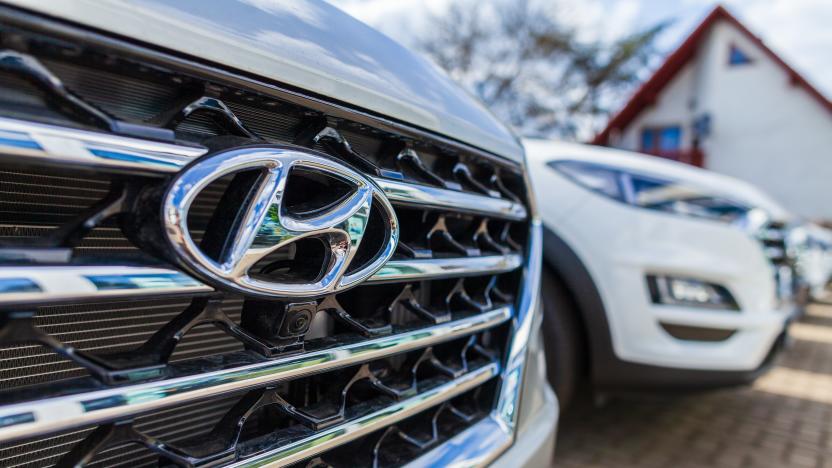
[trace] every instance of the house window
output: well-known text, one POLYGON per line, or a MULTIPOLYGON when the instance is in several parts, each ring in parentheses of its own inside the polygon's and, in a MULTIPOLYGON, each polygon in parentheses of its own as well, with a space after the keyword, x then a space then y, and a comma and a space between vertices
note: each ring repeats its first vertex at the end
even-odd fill
POLYGON ((750 57, 738 47, 732 43, 729 50, 729 65, 733 66, 738 65, 749 64, 753 62, 750 57))
POLYGON ((681 148, 681 128, 678 126, 668 126, 664 127, 643 128, 641 135, 641 151, 645 153, 654 154, 674 158, 679 152, 681 148))

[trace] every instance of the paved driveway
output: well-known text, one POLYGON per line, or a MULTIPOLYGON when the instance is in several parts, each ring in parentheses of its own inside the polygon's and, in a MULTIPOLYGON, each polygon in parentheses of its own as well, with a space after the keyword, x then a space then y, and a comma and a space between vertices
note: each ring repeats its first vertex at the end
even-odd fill
POLYGON ((729 389, 665 400, 611 400, 604 408, 594 409, 588 404, 579 404, 562 418, 556 456, 556 467, 801 467, 832 468, 832 302, 827 304, 810 306, 806 317, 792 326, 793 345, 770 372, 747 388, 729 389))

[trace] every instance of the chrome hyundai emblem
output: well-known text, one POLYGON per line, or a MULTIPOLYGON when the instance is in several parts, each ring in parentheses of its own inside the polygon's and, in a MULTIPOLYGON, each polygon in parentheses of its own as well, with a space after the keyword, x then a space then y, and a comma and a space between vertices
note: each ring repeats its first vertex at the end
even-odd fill
MULTIPOLYGON (((312 297, 340 291, 358 284, 378 271, 393 254, 399 237, 398 223, 392 207, 380 188, 370 180, 342 164, 301 150, 281 147, 248 147, 221 152, 195 162, 176 177, 163 199, 163 223, 166 238, 181 261, 197 274, 218 285, 241 293, 267 297, 281 296, 312 297), (212 254, 207 253, 193 238, 188 223, 192 204, 207 187, 222 177, 251 173, 243 202, 221 216, 229 217, 222 248, 212 254), (320 178, 337 180, 342 188, 336 200, 300 213, 287 208, 287 183, 298 171, 320 178), (291 250, 292 244, 299 253, 298 243, 305 239, 318 239, 323 245, 323 254, 294 259, 295 263, 318 273, 314 277, 300 280, 289 275, 268 275, 253 271, 270 256, 291 250), (361 264, 350 268, 367 231, 372 210, 383 218, 381 240, 374 234, 373 252, 361 255, 361 264)), ((207 231, 204 236, 215 234, 207 231)))

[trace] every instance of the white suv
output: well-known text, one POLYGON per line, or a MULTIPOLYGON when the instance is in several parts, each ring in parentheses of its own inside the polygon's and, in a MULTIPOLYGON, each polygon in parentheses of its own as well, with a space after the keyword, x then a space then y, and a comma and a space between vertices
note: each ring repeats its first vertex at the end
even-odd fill
POLYGON ((682 164, 618 150, 540 140, 526 140, 529 168, 544 228, 544 269, 543 290, 549 373, 562 404, 568 402, 581 375, 586 371, 595 392, 692 389, 744 383, 759 375, 781 345, 793 307, 790 298, 791 266, 776 242, 785 240, 786 233, 775 236, 773 232, 788 225, 789 213, 749 184, 682 164))

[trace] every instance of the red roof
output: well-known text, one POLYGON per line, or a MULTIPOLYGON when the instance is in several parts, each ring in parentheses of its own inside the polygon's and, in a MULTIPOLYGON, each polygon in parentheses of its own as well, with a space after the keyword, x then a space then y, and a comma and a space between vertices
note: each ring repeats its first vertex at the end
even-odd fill
POLYGON ((656 71, 635 93, 621 110, 611 118, 604 130, 596 135, 592 143, 600 145, 608 144, 611 131, 624 129, 646 108, 655 103, 659 93, 696 54, 697 49, 711 27, 719 20, 724 20, 729 22, 756 44, 777 63, 785 69, 791 80, 792 84, 803 87, 823 106, 832 113, 832 102, 814 87, 801 75, 785 62, 722 6, 716 6, 675 51, 668 56, 663 63, 656 71))

